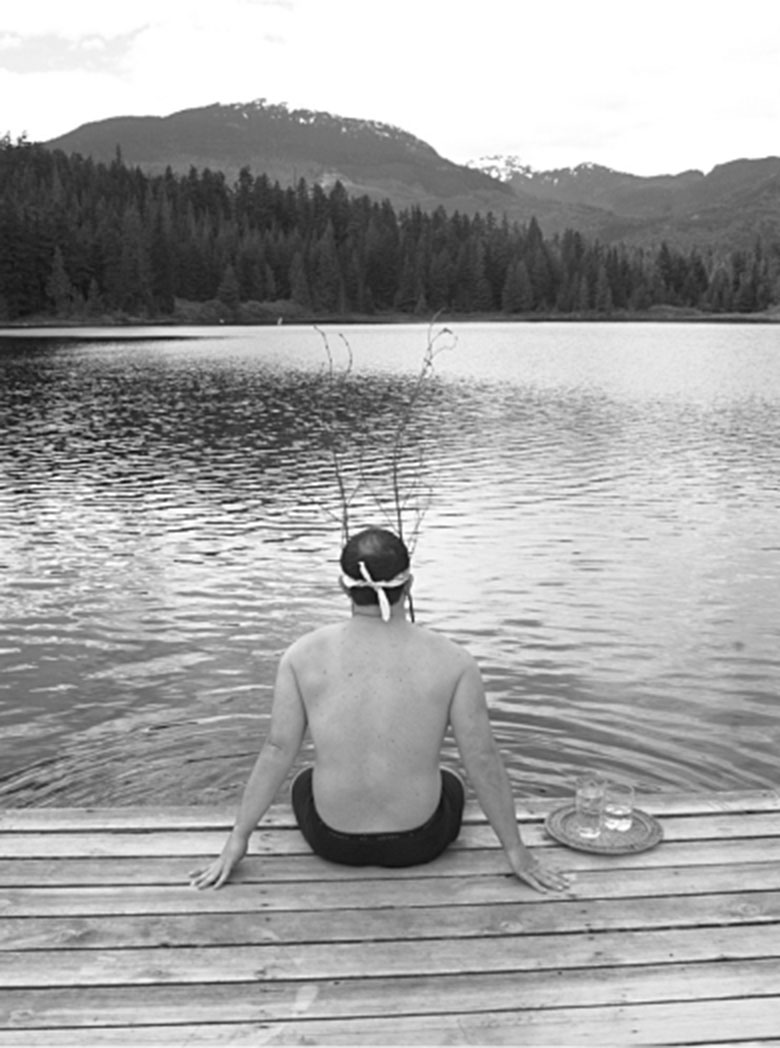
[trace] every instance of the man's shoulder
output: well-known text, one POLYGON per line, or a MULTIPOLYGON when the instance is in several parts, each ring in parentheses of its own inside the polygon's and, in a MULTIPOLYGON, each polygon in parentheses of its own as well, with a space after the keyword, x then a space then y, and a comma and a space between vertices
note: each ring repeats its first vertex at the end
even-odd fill
MULTIPOLYGON (((475 665, 475 660, 465 647, 446 635, 435 630, 419 625, 410 624, 410 629, 407 637, 411 655, 416 650, 420 656, 424 652, 441 664, 445 664, 459 673, 468 667, 475 665)), ((323 654, 337 642, 345 632, 349 634, 349 620, 320 626, 302 635, 287 648, 284 657, 293 661, 306 660, 323 654)))
POLYGON ((448 660, 453 666, 462 668, 475 662, 474 658, 465 647, 448 636, 433 629, 418 627, 419 634, 424 643, 436 652, 440 657, 448 660))
POLYGON ((331 642, 334 637, 343 629, 343 623, 332 623, 311 630, 303 634, 290 644, 286 651, 284 656, 293 657, 305 654, 331 642))

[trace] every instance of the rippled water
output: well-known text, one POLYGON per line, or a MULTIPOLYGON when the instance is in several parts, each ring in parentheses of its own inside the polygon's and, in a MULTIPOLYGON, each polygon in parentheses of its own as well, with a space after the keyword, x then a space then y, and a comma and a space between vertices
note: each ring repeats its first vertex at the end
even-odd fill
MULTIPOLYGON (((352 514, 355 524, 380 518, 389 483, 389 442, 412 389, 426 343, 425 326, 348 328, 354 370, 345 377, 346 348, 337 330, 328 332, 338 382, 329 381, 322 338, 314 329, 272 328, 201 332, 198 338, 0 340, 0 566, 2 573, 0 644, 0 797, 8 803, 197 802, 232 797, 247 773, 264 731, 278 655, 299 633, 347 610, 335 584, 340 533, 336 492, 323 422, 339 437, 347 483, 363 473, 352 514)), ((436 377, 417 406, 408 437, 404 484, 418 502, 433 490, 415 553, 417 619, 468 644, 483 668, 497 735, 520 791, 563 793, 584 764, 629 772, 644 789, 776 786, 780 731, 780 460, 780 356, 777 327, 745 325, 463 325, 453 327, 458 344, 436 358, 436 377)))

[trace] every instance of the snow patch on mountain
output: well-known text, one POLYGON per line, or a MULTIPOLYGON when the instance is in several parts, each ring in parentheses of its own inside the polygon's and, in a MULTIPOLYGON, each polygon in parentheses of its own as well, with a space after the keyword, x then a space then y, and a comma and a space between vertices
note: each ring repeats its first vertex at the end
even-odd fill
POLYGON ((503 182, 509 182, 523 179, 557 186, 560 182, 581 179, 587 175, 598 174, 617 175, 613 170, 591 162, 584 162, 572 167, 540 171, 525 163, 516 155, 491 155, 468 161, 465 166, 485 173, 503 182))
POLYGON ((271 103, 263 96, 246 103, 232 103, 224 107, 234 110, 248 120, 253 114, 262 114, 273 119, 304 126, 319 126, 332 128, 343 135, 357 134, 361 132, 369 132, 376 137, 405 143, 407 147, 430 149, 428 145, 397 126, 374 120, 346 117, 323 111, 289 108, 286 102, 271 103))
POLYGON ((532 168, 515 155, 491 155, 472 160, 466 162, 465 166, 482 172, 502 182, 508 182, 519 176, 531 178, 536 174, 532 168))

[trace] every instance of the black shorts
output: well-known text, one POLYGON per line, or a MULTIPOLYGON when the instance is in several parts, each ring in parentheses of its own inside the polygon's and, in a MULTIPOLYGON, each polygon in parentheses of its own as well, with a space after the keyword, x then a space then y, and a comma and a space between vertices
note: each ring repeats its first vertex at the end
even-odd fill
POLYGON ((457 837, 460 829, 465 799, 463 785, 459 777, 447 769, 441 769, 442 790, 438 807, 430 819, 415 829, 399 832, 359 833, 347 833, 335 830, 324 823, 316 810, 312 786, 313 770, 310 766, 299 773, 292 784, 292 805, 300 829, 306 841, 315 853, 328 861, 353 866, 375 865, 386 867, 404 867, 427 863, 439 856, 457 837))

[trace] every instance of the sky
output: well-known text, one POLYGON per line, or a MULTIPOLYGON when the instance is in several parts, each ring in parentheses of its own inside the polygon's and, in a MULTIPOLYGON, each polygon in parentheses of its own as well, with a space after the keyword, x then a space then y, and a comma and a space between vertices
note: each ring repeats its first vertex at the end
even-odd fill
POLYGON ((460 164, 483 156, 510 155, 538 170, 594 163, 641 175, 704 170, 736 158, 780 155, 780 0, 377 0, 20 0, 0 3, 0 133, 42 142, 93 121, 121 115, 161 115, 215 103, 245 103, 256 99, 396 125, 426 141, 443 156, 460 164))

